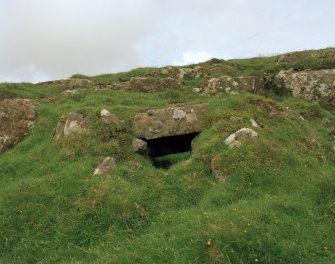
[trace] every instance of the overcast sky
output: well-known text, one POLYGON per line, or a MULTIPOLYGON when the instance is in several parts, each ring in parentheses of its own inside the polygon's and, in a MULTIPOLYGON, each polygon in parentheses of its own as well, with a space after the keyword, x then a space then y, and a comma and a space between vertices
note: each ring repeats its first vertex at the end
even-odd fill
POLYGON ((0 82, 35 82, 53 79, 66 78, 76 73, 91 75, 123 71, 142 66, 183 65, 207 60, 213 57, 226 59, 278 54, 289 51, 335 46, 335 0, 329 0, 163 0, 0 0, 0 82))

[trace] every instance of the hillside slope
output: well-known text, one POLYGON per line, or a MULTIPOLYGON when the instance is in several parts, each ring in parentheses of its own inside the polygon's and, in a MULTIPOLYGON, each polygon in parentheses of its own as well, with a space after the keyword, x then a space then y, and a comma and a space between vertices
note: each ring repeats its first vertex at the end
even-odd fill
POLYGON ((319 93, 311 98, 319 103, 289 96, 274 86, 273 78, 281 71, 292 69, 296 73, 306 70, 335 69, 335 59, 331 52, 320 51, 320 55, 280 56, 226 61, 214 59, 205 63, 182 68, 138 69, 126 73, 110 74, 92 77, 77 75, 73 80, 32 84, 0 84, 0 98, 28 98, 36 104, 36 119, 32 131, 17 144, 0 155, 0 263, 259 263, 335 263, 335 158, 334 154, 335 118, 332 93, 324 101, 319 93), (192 151, 152 158, 134 151, 132 145, 134 137, 133 122, 135 115, 153 109, 172 108, 205 103, 203 128, 192 142, 192 151), (260 94, 253 94, 248 90, 235 93, 221 92, 212 96, 196 92, 212 78, 225 78, 252 76, 267 82, 260 94), (90 128, 82 133, 72 133, 55 140, 54 133, 60 118, 70 113, 77 113, 86 118, 90 128), (257 140, 231 149, 224 143, 227 137, 242 128, 252 128, 258 135, 257 140), (114 157, 117 166, 107 175, 93 176, 94 169, 107 157, 114 157), (138 80, 130 78, 149 78, 146 89, 132 90, 138 80), (169 85, 161 90, 151 78, 169 78, 169 85), (103 108, 113 114, 112 122, 105 122, 101 116, 103 108), (182 83, 171 90, 173 80, 182 83), (257 122, 258 127, 252 126, 251 119, 257 122))

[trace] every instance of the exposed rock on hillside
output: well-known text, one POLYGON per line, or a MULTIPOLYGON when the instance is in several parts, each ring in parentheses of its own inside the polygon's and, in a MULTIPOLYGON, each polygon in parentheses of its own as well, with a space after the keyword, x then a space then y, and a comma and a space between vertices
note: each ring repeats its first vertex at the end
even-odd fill
POLYGON ((278 61, 278 63, 282 63, 295 61, 310 57, 318 58, 335 57, 335 48, 328 48, 330 49, 316 50, 311 50, 295 52, 292 52, 281 55, 278 61))
POLYGON ((70 88, 76 88, 91 85, 95 84, 94 83, 93 81, 86 79, 71 78, 69 79, 62 80, 58 80, 43 82, 37 84, 40 85, 53 85, 62 86, 70 88))
POLYGON ((237 147, 242 145, 248 142, 251 142, 257 140, 258 134, 254 130, 247 128, 243 128, 238 131, 232 134, 227 138, 226 137, 225 144, 227 145, 231 148, 237 147))
POLYGON ((187 77, 189 77, 195 79, 202 77, 211 76, 218 76, 227 74, 228 71, 232 69, 232 66, 224 63, 214 63, 204 66, 199 66, 183 68, 168 67, 162 68, 161 73, 161 74, 169 76, 175 78, 183 79, 187 77))
POLYGON ((264 94, 265 90, 265 86, 267 81, 267 77, 257 77, 253 76, 241 77, 235 77, 223 76, 225 77, 213 78, 205 82, 201 88, 195 89, 192 91, 205 95, 210 95, 233 94, 238 94, 244 92, 250 92, 258 94, 264 94))
POLYGON ((148 146, 147 142, 138 138, 135 138, 134 140, 133 138, 132 145, 134 152, 137 152, 142 154, 146 154, 148 151, 148 146))
POLYGON ((102 176, 110 174, 116 167, 116 162, 114 158, 112 157, 106 157, 103 162, 99 165, 98 165, 93 174, 95 176, 102 176))
POLYGON ((81 94, 82 93, 86 90, 83 89, 73 89, 69 90, 66 90, 60 93, 62 94, 59 95, 63 96, 67 96, 69 97, 81 94))
POLYGON ((100 112, 100 117, 103 122, 107 124, 112 124, 116 125, 116 127, 120 128, 122 122, 117 116, 106 109, 102 109, 100 112))
POLYGON ((326 70, 322 70, 316 71, 309 70, 296 72, 292 70, 285 71, 281 71, 275 76, 274 81, 278 93, 295 97, 300 97, 305 99, 328 104, 333 109, 335 109, 335 69, 330 69, 326 70))
POLYGON ((129 91, 138 92, 152 92, 166 90, 175 89, 179 90, 183 88, 183 87, 182 83, 170 77, 165 78, 145 77, 133 77, 129 80, 131 81, 121 82, 117 82, 113 84, 112 83, 112 87, 129 91))
POLYGON ((136 115, 134 119, 133 128, 134 132, 138 138, 149 139, 153 139, 157 138, 188 134, 198 132, 202 130, 204 122, 204 104, 199 104, 197 105, 190 105, 182 107, 159 109, 154 110, 150 110, 144 113, 140 113, 136 115))
POLYGON ((0 99, 0 154, 6 150, 16 144, 24 137, 29 133, 33 126, 36 114, 35 110, 35 106, 33 102, 27 99, 0 99))
POLYGON ((54 137, 57 141, 62 135, 66 136, 69 135, 73 133, 81 133, 88 132, 89 130, 89 122, 82 114, 74 113, 71 112, 67 114, 62 116, 59 121, 56 128, 54 130, 54 137))

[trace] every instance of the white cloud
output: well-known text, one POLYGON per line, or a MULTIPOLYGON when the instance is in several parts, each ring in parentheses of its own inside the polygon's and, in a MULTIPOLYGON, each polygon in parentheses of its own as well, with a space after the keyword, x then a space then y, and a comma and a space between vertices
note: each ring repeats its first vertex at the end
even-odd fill
POLYGON ((172 65, 179 66, 193 64, 204 62, 212 58, 207 52, 202 51, 196 52, 191 51, 187 51, 182 54, 182 60, 180 61, 172 62, 171 66, 172 65))
POLYGON ((295 50, 335 46, 335 34, 331 34, 335 20, 335 2, 331 0, 283 0, 278 2, 265 0, 180 0, 125 0, 121 1, 105 0, 0 0, 0 82, 13 80, 34 81, 49 78, 53 79, 66 78, 75 73, 93 75, 103 73, 122 71, 141 66, 156 66, 173 64, 188 64, 202 61, 212 58, 236 58, 278 53, 295 50))

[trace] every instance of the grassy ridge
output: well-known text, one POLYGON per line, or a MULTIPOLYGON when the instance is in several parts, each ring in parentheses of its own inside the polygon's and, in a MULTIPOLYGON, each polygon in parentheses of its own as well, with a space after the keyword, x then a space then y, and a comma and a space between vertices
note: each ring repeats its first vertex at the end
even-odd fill
MULTIPOLYGON (((334 125, 335 115, 316 104, 293 98, 267 98, 248 94, 237 96, 203 97, 192 93, 191 89, 199 85, 201 80, 185 80, 186 89, 182 92, 168 91, 151 94, 130 93, 114 90, 106 90, 99 93, 88 92, 69 98, 59 97, 62 87, 38 86, 27 84, 0 84, 0 92, 31 98, 39 102, 37 120, 33 132, 13 149, 0 156, 0 263, 331 263, 335 262, 335 234, 334 230, 335 214, 335 159, 332 150, 334 143, 331 133, 332 128, 322 125, 322 120, 327 117, 334 125), (132 118, 136 113, 147 109, 206 102, 206 127, 196 140, 192 154, 166 157, 174 165, 167 170, 154 167, 149 160, 131 151, 132 129, 132 118), (52 131, 61 115, 71 111, 84 113, 92 121, 92 130, 89 134, 70 136, 55 143, 52 139, 52 131), (259 134, 259 142, 231 150, 223 143, 226 137, 240 128, 250 126, 249 118, 254 118, 263 127, 256 129, 259 134), (93 170, 105 157, 111 155, 117 159, 117 168, 111 175, 104 177, 92 177, 93 170), (96 115, 103 108, 109 109, 124 121, 121 128, 101 124, 96 115), (227 182, 219 182, 212 175, 211 170, 213 166, 227 177, 227 182), (45 97, 56 97, 58 103, 50 104, 45 97), (231 120, 232 116, 242 117, 236 121, 231 120), (137 163, 143 165, 136 171, 137 163)), ((268 57, 228 63, 236 63, 235 74, 277 69, 276 63, 270 63, 268 57)), ((109 81, 147 73, 150 68, 125 74, 93 77, 95 81, 109 81)), ((324 59, 315 59, 311 65, 315 63, 324 59)))

